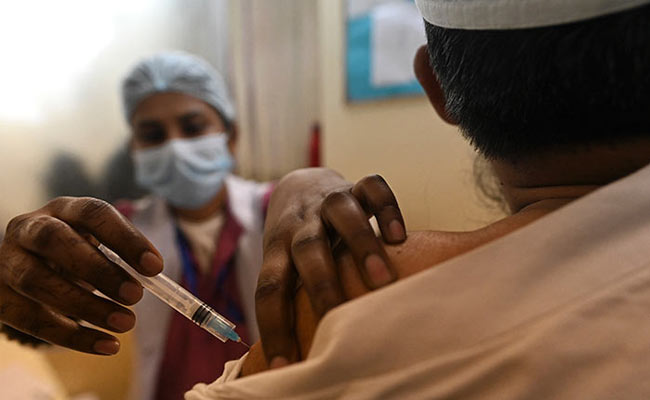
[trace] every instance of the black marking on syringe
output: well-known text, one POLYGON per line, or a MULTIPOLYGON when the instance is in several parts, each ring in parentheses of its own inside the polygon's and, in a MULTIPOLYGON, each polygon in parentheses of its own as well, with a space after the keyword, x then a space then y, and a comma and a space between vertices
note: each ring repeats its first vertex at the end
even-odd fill
POLYGON ((204 304, 201 304, 197 309, 193 315, 192 317, 192 321, 194 321, 197 325, 202 326, 202 325, 209 317, 211 313, 210 312, 210 308, 204 304))

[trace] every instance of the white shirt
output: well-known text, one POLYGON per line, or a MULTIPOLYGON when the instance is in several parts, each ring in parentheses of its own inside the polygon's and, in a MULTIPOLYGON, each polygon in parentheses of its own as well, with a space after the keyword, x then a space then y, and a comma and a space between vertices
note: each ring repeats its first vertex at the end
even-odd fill
POLYGON ((176 222, 188 241, 195 259, 202 274, 209 274, 211 271, 216 250, 217 240, 225 221, 223 212, 219 212, 205 220, 196 222, 177 218, 176 222))

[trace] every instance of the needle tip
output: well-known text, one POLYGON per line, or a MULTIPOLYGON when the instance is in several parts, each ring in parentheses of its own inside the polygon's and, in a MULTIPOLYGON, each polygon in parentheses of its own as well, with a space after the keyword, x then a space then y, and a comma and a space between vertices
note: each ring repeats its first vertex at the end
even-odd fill
POLYGON ((237 341, 240 343, 249 349, 250 349, 250 346, 246 343, 240 339, 237 341))

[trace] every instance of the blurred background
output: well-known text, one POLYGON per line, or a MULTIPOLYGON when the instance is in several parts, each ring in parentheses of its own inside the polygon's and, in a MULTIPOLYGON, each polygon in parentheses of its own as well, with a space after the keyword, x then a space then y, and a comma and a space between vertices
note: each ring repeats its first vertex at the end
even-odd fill
MULTIPOLYGON (((476 189, 475 155, 455 127, 442 123, 418 88, 403 77, 411 62, 380 71, 371 65, 370 73, 361 61, 377 37, 406 38, 410 44, 426 41, 416 13, 415 28, 400 26, 400 22, 413 17, 413 4, 408 0, 57 0, 23 0, 16 2, 0 2, 0 47, 3 51, 0 78, 0 226, 4 227, 11 217, 43 205, 49 198, 60 195, 92 195, 112 201, 122 197, 137 197, 144 193, 132 183, 127 143, 128 129, 120 108, 119 89, 121 78, 138 59, 161 50, 178 49, 201 55, 226 76, 236 100, 240 133, 237 154, 239 175, 256 180, 275 180, 293 169, 319 164, 336 169, 352 182, 372 172, 383 175, 398 196, 409 229, 459 230, 476 228, 497 218, 502 212, 476 189), (372 75, 369 85, 389 85, 377 88, 351 86, 363 75, 372 75), (410 4, 396 8, 374 8, 403 1, 410 4), (405 18, 391 20, 394 11, 405 18)), ((57 349, 33 351, 0 340, 0 398, 28 398, 125 399, 129 388, 131 339, 126 335, 120 356, 109 358, 86 356, 57 349)), ((400 46, 401 38, 368 61, 383 66, 413 47, 400 46)))

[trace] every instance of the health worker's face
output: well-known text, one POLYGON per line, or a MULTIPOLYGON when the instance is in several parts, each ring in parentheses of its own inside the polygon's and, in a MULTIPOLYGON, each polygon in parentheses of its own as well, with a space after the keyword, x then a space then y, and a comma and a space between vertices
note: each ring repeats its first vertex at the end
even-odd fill
MULTIPOLYGON (((202 101, 191 96, 179 93, 159 93, 150 96, 141 102, 136 109, 131 120, 132 132, 132 150, 138 150, 162 145, 172 139, 185 139, 199 137, 210 133, 225 132, 226 128, 224 122, 214 108, 202 101)), ((234 147, 233 135, 230 134, 229 146, 232 154, 234 147)))

